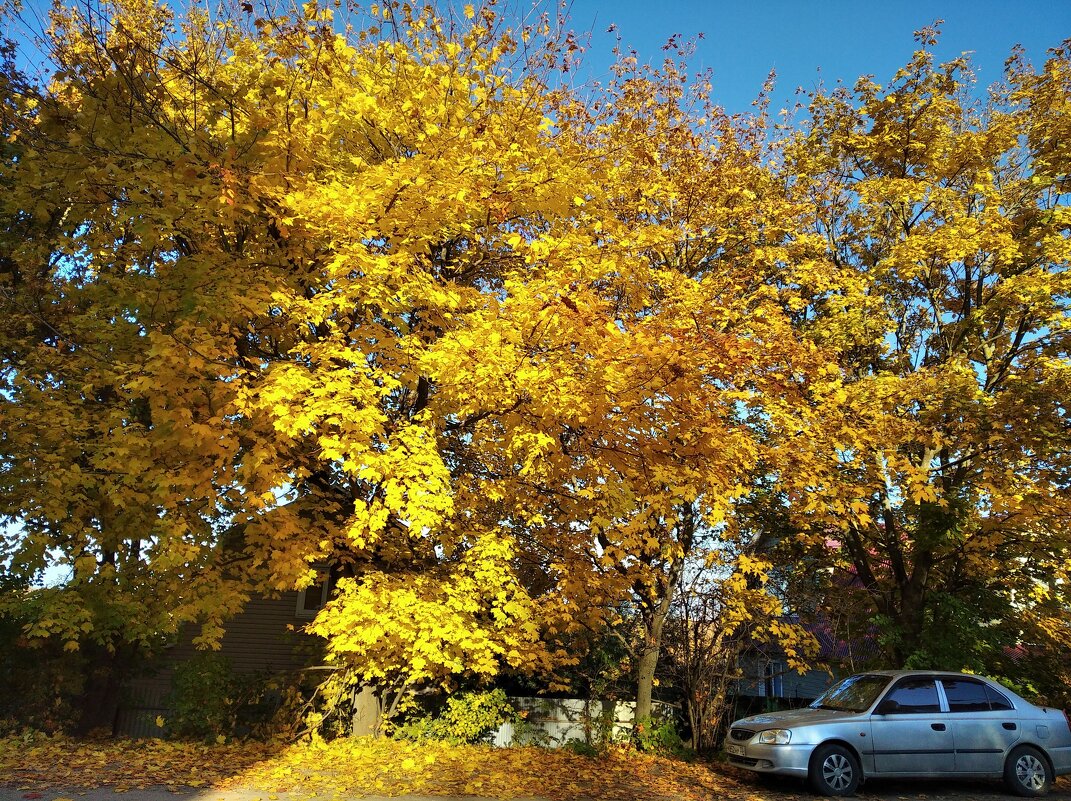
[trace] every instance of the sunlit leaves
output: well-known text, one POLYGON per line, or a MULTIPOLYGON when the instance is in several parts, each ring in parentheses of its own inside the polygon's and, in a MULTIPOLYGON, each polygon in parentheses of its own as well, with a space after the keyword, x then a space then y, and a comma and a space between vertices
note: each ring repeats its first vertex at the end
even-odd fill
POLYGON ((922 631, 942 593, 982 593, 1001 601, 980 614, 979 626, 1004 626, 1005 641, 1013 645, 1022 634, 1033 586, 1061 587, 1058 571, 1028 567, 1066 559, 1067 486, 1071 471, 1066 379, 1071 347, 1067 336, 1071 283, 1067 248, 1066 188, 1058 177, 1062 157, 1046 134, 1061 116, 1050 112, 1067 104, 1066 51, 1057 51, 1037 73, 1015 56, 1002 83, 990 87, 983 101, 965 58, 941 64, 924 48, 884 86, 866 78, 853 89, 814 95, 806 128, 787 148, 788 168, 808 225, 824 238, 836 290, 817 293, 808 309, 808 335, 839 348, 842 380, 816 427, 832 440, 807 442, 826 450, 826 459, 794 478, 809 500, 798 511, 837 536, 890 629, 890 658, 958 668, 984 655, 928 645, 922 631))
POLYGON ((59 68, 46 88, 12 73, 4 83, 0 357, 0 518, 20 522, 3 554, 26 577, 57 561, 72 578, 64 590, 41 592, 31 634, 114 648, 200 621, 206 646, 250 593, 295 589, 328 564, 340 591, 313 626, 337 660, 395 687, 546 667, 562 658, 558 636, 602 624, 627 602, 650 616, 665 604, 684 559, 743 535, 732 514, 753 479, 776 481, 823 559, 834 530, 886 612, 943 579, 991 582, 990 548, 1046 568, 1021 580, 1050 585, 1065 543, 1055 522, 1067 514, 1068 276, 1066 181, 1067 52, 1060 51, 1037 73, 1015 59, 986 106, 971 100, 967 62, 939 65, 923 50, 885 87, 872 80, 813 99, 808 126, 788 142, 770 143, 764 115, 734 119, 712 104, 709 83, 671 62, 654 71, 623 57, 608 85, 582 97, 560 79, 576 44, 544 23, 520 30, 488 8, 465 6, 448 20, 401 4, 373 8, 366 27, 339 34, 329 9, 310 2, 287 18, 213 21, 199 10, 177 21, 165 6, 121 0, 103 22, 60 9, 45 42, 59 68))
POLYGON ((271 801, 280 794, 300 799, 342 794, 353 797, 410 795, 556 799, 596 798, 626 801, 639 797, 708 798, 753 798, 753 790, 699 762, 691 763, 629 751, 612 752, 598 761, 563 749, 555 751, 530 748, 495 749, 475 746, 451 746, 436 742, 409 743, 358 738, 293 745, 255 743, 211 745, 148 740, 84 743, 58 738, 27 743, 20 738, 0 739, 0 771, 31 793, 37 788, 108 786, 121 790, 156 787, 201 788, 200 794, 238 790, 255 801, 271 801))

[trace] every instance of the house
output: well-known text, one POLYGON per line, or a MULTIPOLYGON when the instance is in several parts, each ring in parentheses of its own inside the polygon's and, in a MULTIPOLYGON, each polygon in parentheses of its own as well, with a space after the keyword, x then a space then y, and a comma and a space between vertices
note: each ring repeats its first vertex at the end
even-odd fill
MULTIPOLYGON (((322 661, 320 640, 301 632, 301 627, 313 618, 326 599, 329 589, 326 577, 323 582, 312 585, 304 590, 283 593, 276 597, 253 597, 242 611, 228 622, 217 653, 226 659, 235 674, 259 674, 265 677, 289 675, 322 661)), ((125 737, 154 737, 163 733, 157 718, 167 720, 171 712, 169 704, 176 667, 204 652, 192 645, 198 628, 190 626, 180 632, 174 645, 168 648, 145 672, 126 683, 114 726, 114 734, 125 737)))
POLYGON ((802 674, 789 667, 783 653, 774 646, 756 644, 741 661, 739 666, 743 674, 737 685, 736 695, 764 701, 779 706, 797 706, 815 699, 831 685, 833 681, 867 668, 879 655, 878 644, 871 631, 859 636, 837 631, 828 621, 820 619, 804 625, 818 642, 818 652, 812 660, 812 666, 802 674))

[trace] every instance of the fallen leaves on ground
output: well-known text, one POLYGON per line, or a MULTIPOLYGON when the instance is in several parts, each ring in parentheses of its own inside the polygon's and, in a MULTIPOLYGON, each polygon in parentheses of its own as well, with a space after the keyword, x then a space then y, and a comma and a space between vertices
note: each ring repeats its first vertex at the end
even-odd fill
POLYGON ((15 738, 0 739, 0 776, 22 788, 112 786, 122 790, 156 786, 224 789, 253 788, 266 794, 286 793, 290 797, 358 797, 366 795, 463 795, 505 799, 536 796, 555 801, 574 799, 672 799, 676 801, 714 797, 747 801, 772 798, 770 793, 756 794, 758 788, 739 782, 706 762, 686 762, 629 751, 616 751, 594 759, 567 752, 527 748, 499 749, 431 743, 415 744, 386 740, 355 739, 293 745, 246 743, 216 745, 156 740, 81 742, 61 737, 26 740, 15 738))
POLYGON ((118 789, 131 789, 151 786, 212 786, 226 778, 253 767, 256 763, 272 759, 279 749, 277 745, 262 743, 237 743, 217 745, 149 739, 139 740, 101 740, 83 741, 62 737, 35 736, 0 738, 0 776, 6 782, 27 788, 112 786, 118 789))
POLYGON ((224 783, 228 786, 250 785, 280 791, 292 791, 297 787, 308 794, 354 796, 365 794, 391 796, 408 794, 478 796, 505 799, 536 796, 556 801, 570 799, 622 799, 653 798, 694 799, 714 797, 748 799, 751 791, 703 763, 689 763, 627 751, 613 751, 599 758, 588 758, 566 751, 550 751, 534 748, 507 748, 455 747, 437 743, 415 745, 390 741, 348 740, 304 746, 287 750, 270 763, 262 763, 224 783))
MULTIPOLYGON (((287 801, 405 795, 464 796, 504 799, 539 797, 551 801, 634 801, 706 801, 712 798, 734 801, 796 801, 801 797, 802 783, 785 781, 766 786, 757 777, 716 763, 683 761, 618 749, 598 758, 534 748, 495 748, 428 743, 418 744, 360 738, 293 745, 262 743, 205 744, 156 740, 81 741, 37 736, 31 738, 0 738, 0 779, 28 791, 23 798, 41 798, 35 789, 112 786, 118 791, 160 786, 212 790, 256 790, 267 801, 274 801, 284 794, 287 801)), ((867 786, 864 797, 880 799, 904 797, 899 786, 867 786)), ((970 795, 979 789, 965 788, 950 795, 956 798, 990 798, 990 794, 970 795)), ((927 798, 926 785, 910 786, 910 799, 927 798)), ((1058 782, 1057 796, 1069 790, 1066 779, 1058 782)), ((1000 786, 993 784, 993 798, 998 797, 1000 786)))

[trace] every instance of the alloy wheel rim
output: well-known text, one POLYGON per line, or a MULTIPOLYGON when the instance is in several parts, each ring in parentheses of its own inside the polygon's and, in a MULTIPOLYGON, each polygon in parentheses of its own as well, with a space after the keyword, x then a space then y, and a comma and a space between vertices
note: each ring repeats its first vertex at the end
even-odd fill
POLYGON ((823 778, 828 786, 836 790, 842 790, 849 786, 852 780, 852 766, 848 759, 842 754, 831 754, 823 761, 823 778))
POLYGON ((1016 764, 1016 774, 1018 779, 1023 786, 1036 791, 1043 788, 1046 780, 1046 772, 1044 766, 1037 757, 1028 754, 1020 757, 1016 764))

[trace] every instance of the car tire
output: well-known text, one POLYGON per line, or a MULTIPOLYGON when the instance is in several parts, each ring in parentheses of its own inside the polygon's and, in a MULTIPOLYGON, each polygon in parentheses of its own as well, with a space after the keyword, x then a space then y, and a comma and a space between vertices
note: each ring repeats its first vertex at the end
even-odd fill
POLYGON ((849 796, 855 793, 862 779, 862 771, 858 759, 848 748, 837 744, 828 744, 819 747, 813 753, 809 764, 808 781, 815 792, 828 796, 849 796))
POLYGON ((1037 749, 1029 746, 1021 746, 1014 749, 1007 758, 1004 770, 1004 781, 1010 791, 1017 795, 1027 797, 1039 797, 1048 793, 1053 783, 1052 771, 1044 754, 1037 749))

